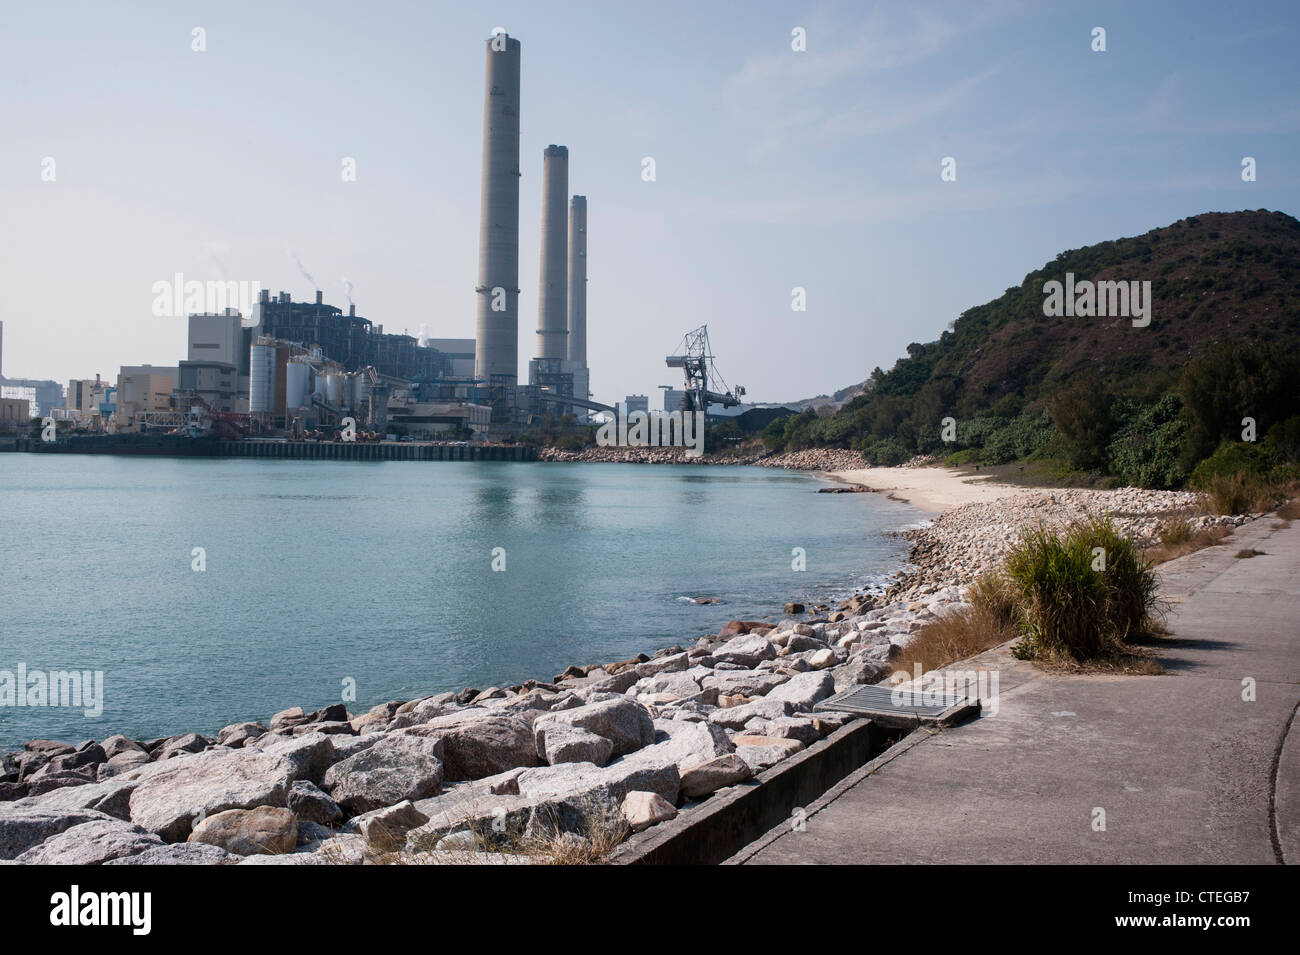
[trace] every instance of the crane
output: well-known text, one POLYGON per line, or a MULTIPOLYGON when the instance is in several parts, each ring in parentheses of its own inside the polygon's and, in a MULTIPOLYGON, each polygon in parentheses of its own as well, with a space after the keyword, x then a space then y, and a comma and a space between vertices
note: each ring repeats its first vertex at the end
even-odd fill
POLYGON ((707 413, 709 404, 721 404, 724 408, 739 405, 746 392, 740 384, 730 390, 716 369, 710 349, 707 324, 686 333, 677 354, 666 356, 667 367, 683 369, 685 380, 685 393, 682 404, 682 410, 688 412, 701 411, 707 413))

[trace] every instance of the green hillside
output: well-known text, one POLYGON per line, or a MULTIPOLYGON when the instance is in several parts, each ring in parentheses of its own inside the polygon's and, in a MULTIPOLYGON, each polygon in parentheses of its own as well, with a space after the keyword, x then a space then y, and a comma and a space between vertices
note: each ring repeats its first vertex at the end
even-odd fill
POLYGON ((1272 465, 1294 462, 1294 432, 1299 432, 1300 390, 1300 222, 1284 213, 1261 211, 1197 215, 1141 235, 1064 252, 992 302, 965 311, 936 342, 911 344, 890 371, 874 370, 869 389, 828 418, 808 412, 770 424, 762 437, 774 451, 822 445, 861 449, 870 464, 896 465, 918 454, 939 454, 951 461, 1000 464, 1023 459, 1049 461, 1060 468, 1150 487, 1179 487, 1222 442, 1241 442, 1244 417, 1255 419, 1256 450, 1272 465), (1045 282, 1065 282, 1069 272, 1076 282, 1150 282, 1150 322, 1138 328, 1130 317, 1050 317, 1044 314, 1045 282))

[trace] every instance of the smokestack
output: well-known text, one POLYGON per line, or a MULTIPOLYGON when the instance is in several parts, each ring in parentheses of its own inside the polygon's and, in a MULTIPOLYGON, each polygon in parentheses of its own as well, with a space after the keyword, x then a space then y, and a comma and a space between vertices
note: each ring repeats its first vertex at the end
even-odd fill
POLYGON ((316 290, 315 295, 315 304, 319 306, 323 304, 323 292, 320 290, 316 290))
POLYGON ((518 379, 518 270, 520 83, 521 44, 503 33, 490 37, 486 44, 486 63, 479 252, 477 295, 475 376, 487 380, 494 375, 506 375, 518 379))
POLYGON ((587 365, 586 342, 587 229, 587 202, 585 196, 575 195, 571 201, 569 216, 568 249, 568 287, 567 320, 568 329, 567 356, 569 360, 578 363, 584 369, 587 365))
POLYGON ((349 304, 349 317, 355 317, 355 304, 349 304))
POLYGON ((542 196, 542 230, 541 237, 538 339, 537 357, 541 359, 566 359, 568 354, 567 341, 567 249, 565 231, 566 202, 568 195, 568 151, 566 146, 549 145, 544 152, 542 196))

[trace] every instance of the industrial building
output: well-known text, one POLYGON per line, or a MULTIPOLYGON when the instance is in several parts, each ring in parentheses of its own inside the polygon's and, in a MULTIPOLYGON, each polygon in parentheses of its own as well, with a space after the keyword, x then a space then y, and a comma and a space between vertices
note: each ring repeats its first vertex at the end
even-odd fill
POLYGON ((406 380, 429 379, 450 376, 451 370, 446 356, 436 349, 423 347, 414 336, 383 333, 383 326, 356 315, 355 305, 350 305, 346 315, 339 307, 324 304, 322 292, 317 290, 314 303, 293 302, 288 292, 282 292, 274 299, 263 289, 259 306, 258 324, 250 330, 250 338, 268 337, 291 342, 318 345, 324 354, 350 372, 371 366, 382 375, 406 380))

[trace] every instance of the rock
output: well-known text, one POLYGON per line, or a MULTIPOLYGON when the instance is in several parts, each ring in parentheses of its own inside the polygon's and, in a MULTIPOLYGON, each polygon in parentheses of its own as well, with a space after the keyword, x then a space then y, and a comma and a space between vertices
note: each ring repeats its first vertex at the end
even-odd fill
POLYGON ((35 775, 26 783, 29 796, 36 796, 67 787, 87 785, 95 781, 93 766, 80 769, 63 771, 49 771, 45 770, 35 775))
POLYGON ((785 604, 783 612, 787 614, 801 614, 805 612, 805 604, 794 602, 789 602, 785 604))
POLYGON ((790 635, 786 641, 785 646, 780 655, 785 656, 795 653, 800 653, 805 651, 826 649, 827 645, 824 641, 811 636, 807 636, 795 633, 790 635))
POLYGON ((207 817, 194 827, 187 841, 214 845, 236 855, 245 856, 263 854, 277 855, 290 852, 297 846, 298 826, 294 813, 285 808, 261 806, 251 809, 235 809, 219 812, 207 817))
MULTIPOLYGON (((808 660, 808 664, 812 670, 823 670, 836 665, 838 660, 833 650, 829 649, 816 651, 808 660)), ((833 687, 833 677, 830 685, 833 687)))
POLYGON ((151 848, 137 854, 110 859, 105 865, 224 865, 236 863, 240 858, 216 846, 200 843, 177 843, 151 848))
POLYGON ((142 749, 130 750, 124 749, 97 767, 97 779, 101 781, 115 777, 134 770, 151 762, 149 755, 142 749))
POLYGON ((295 851, 301 851, 305 848, 309 851, 313 851, 325 842, 334 838, 337 834, 333 829, 315 822, 305 820, 298 818, 298 834, 295 851))
POLYGON ((120 857, 133 855, 164 845, 160 838, 139 826, 116 819, 104 819, 86 822, 69 828, 19 855, 15 861, 24 864, 39 864, 98 865, 120 857))
POLYGON ((215 749, 170 760, 140 782, 130 794, 130 820, 170 841, 183 841, 189 834, 194 818, 199 815, 210 816, 229 809, 249 809, 261 806, 282 807, 296 771, 291 761, 278 756, 239 750, 215 749))
POLYGON ((812 637, 816 635, 816 632, 811 625, 804 623, 798 623, 792 628, 795 634, 808 637, 812 637))
POLYGON ((63 772, 81 769, 89 767, 93 778, 93 768, 99 764, 105 762, 108 758, 104 750, 100 745, 93 743, 88 746, 71 753, 53 756, 47 765, 42 769, 42 773, 63 772))
POLYGON ((754 775, 751 767, 737 755, 733 753, 716 757, 708 761, 687 768, 681 775, 681 793, 688 798, 702 798, 722 788, 744 781, 754 775))
POLYGON ((661 765, 671 763, 677 766, 680 774, 682 769, 734 751, 734 747, 725 730, 719 725, 682 719, 655 720, 656 742, 622 759, 625 764, 661 765))
POLYGON ((439 756, 443 751, 442 740, 403 735, 399 736, 386 736, 366 749, 331 766, 325 776, 324 787, 341 807, 351 813, 358 814, 393 805, 405 800, 415 800, 435 795, 441 787, 444 776, 444 765, 439 756))
POLYGON ((26 797, 29 793, 29 784, 25 782, 21 783, 13 782, 0 782, 0 802, 4 802, 16 800, 26 797))
POLYGON ((717 710, 709 716, 709 722, 733 729, 743 728, 753 718, 768 720, 789 715, 792 708, 788 701, 770 696, 737 706, 717 710))
POLYGON ((837 667, 830 671, 834 682, 834 692, 840 693, 859 685, 868 685, 876 683, 889 674, 889 668, 881 663, 871 662, 865 659, 851 661, 837 667))
POLYGON ((533 726, 538 753, 547 752, 545 737, 556 726, 566 726, 585 730, 612 742, 612 755, 616 757, 632 752, 655 741, 655 729, 652 717, 644 706, 628 698, 617 698, 593 703, 580 707, 538 717, 533 726))
POLYGON ((789 675, 767 671, 744 670, 738 671, 716 672, 701 679, 702 688, 716 690, 720 695, 754 697, 766 695, 788 680, 789 675))
POLYGON ((719 639, 726 640, 735 636, 746 634, 755 628, 769 629, 770 625, 761 621, 746 621, 732 620, 725 624, 718 634, 719 639))
MULTIPOLYGON (((293 767, 293 779, 306 780, 319 784, 324 778, 326 772, 339 757, 330 736, 319 732, 309 732, 303 736, 286 737, 260 736, 245 742, 245 748, 287 760, 293 767)), ((302 724, 308 727, 314 727, 320 724, 302 724)))
POLYGON ((312 723, 345 723, 350 721, 351 717, 343 703, 335 703, 322 708, 308 715, 306 721, 312 723))
POLYGON ((313 735, 343 735, 347 736, 354 735, 351 721, 324 721, 322 722, 308 722, 295 727, 290 732, 292 737, 297 737, 313 735))
POLYGON ((375 810, 357 818, 357 829, 370 845, 385 851, 391 851, 401 847, 405 843, 408 831, 423 825, 429 821, 429 817, 417 808, 409 801, 404 801, 395 805, 375 810))
POLYGON ((803 749, 803 744, 796 740, 754 735, 741 735, 734 738, 733 742, 736 746, 736 755, 745 761, 756 774, 765 770, 803 749))
POLYGON ((817 725, 818 721, 805 717, 781 717, 770 720, 767 724, 762 735, 769 737, 796 740, 808 747, 821 739, 822 734, 817 725))
POLYGON ((786 682, 766 694, 768 700, 787 700, 796 711, 810 711, 814 705, 835 693, 835 680, 831 673, 820 671, 796 674, 786 682))
POLYGON ((299 820, 329 826, 335 825, 342 821, 343 815, 342 809, 331 797, 312 782, 297 779, 292 784, 286 796, 286 805, 299 820))
POLYGON ((270 731, 285 729, 289 729, 305 722, 309 719, 300 707, 293 707, 274 714, 270 722, 270 731))
POLYGON ((175 737, 168 738, 163 744, 156 757, 159 761, 170 759, 184 754, 195 753, 205 750, 211 745, 213 741, 198 734, 191 733, 175 737))
POLYGON ((658 794, 644 791, 631 791, 624 797, 621 807, 621 812, 631 831, 638 832, 664 821, 671 820, 677 816, 677 809, 658 794))
POLYGON ((75 747, 65 743, 50 740, 34 739, 26 742, 23 749, 27 752, 41 754, 49 758, 60 755, 72 754, 76 751, 75 747))
POLYGON ((549 765, 577 762, 589 762, 604 767, 613 756, 614 745, 611 740, 585 729, 560 722, 539 721, 543 725, 534 727, 539 756, 549 765))
POLYGON ((521 797, 530 801, 531 807, 526 832, 533 836, 552 836, 558 833, 586 834, 593 822, 621 821, 620 804, 630 791, 645 791, 655 793, 668 802, 676 803, 681 777, 674 763, 654 765, 624 758, 603 768, 590 764, 567 764, 526 770, 519 778, 521 797))
POLYGON ((401 734, 438 739, 442 742, 446 779, 452 781, 480 779, 519 767, 536 766, 541 762, 533 729, 528 719, 515 714, 484 709, 472 709, 434 719, 421 725, 402 730, 401 734))
POLYGON ((94 810, 53 810, 31 805, 8 804, 0 807, 0 860, 11 860, 48 839, 78 825, 99 821, 116 821, 108 815, 94 810))
POLYGON ((639 679, 666 673, 680 672, 686 670, 691 664, 687 652, 681 651, 674 654, 659 656, 639 664, 634 668, 639 679))
POLYGON ((267 727, 257 722, 243 722, 224 727, 218 734, 217 741, 220 745, 224 745, 233 748, 243 747, 247 741, 258 737, 268 732, 267 727))
POLYGON ((735 637, 713 651, 713 658, 720 663, 734 664, 746 667, 754 667, 761 661, 775 658, 776 650, 765 636, 746 634, 735 637))

